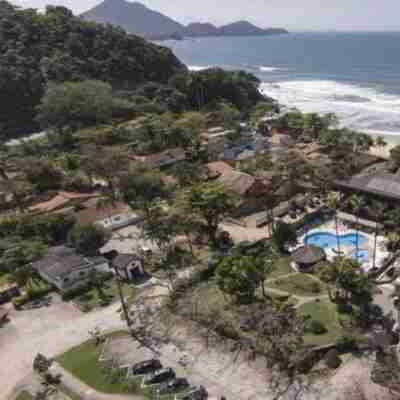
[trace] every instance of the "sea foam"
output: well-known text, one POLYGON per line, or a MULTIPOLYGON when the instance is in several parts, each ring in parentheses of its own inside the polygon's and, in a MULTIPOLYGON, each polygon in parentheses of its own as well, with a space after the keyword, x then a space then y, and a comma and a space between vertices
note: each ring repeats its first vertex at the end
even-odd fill
POLYGON ((189 65, 188 68, 191 71, 195 71, 193 72, 205 70, 213 67, 209 66, 203 66, 189 65))
POLYGON ((260 66, 259 69, 261 72, 274 72, 280 70, 281 68, 269 66, 260 66))
POLYGON ((264 82, 261 86, 261 91, 267 95, 290 107, 295 107, 302 111, 324 113, 333 112, 337 114, 343 126, 370 132, 379 132, 387 134, 397 134, 400 130, 400 96, 380 92, 377 88, 367 87, 327 80, 295 80, 270 83, 264 82))

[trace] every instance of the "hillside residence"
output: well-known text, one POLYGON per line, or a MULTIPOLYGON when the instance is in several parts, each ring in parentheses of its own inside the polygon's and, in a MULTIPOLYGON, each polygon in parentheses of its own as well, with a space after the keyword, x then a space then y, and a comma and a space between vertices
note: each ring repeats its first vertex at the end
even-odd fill
POLYGON ((202 145, 206 147, 210 155, 216 157, 221 153, 223 153, 224 149, 228 142, 228 135, 234 132, 233 130, 226 130, 222 127, 215 127, 209 129, 201 134, 200 137, 202 141, 202 145))
POLYGON ((134 155, 130 156, 131 160, 140 162, 144 164, 148 168, 163 168, 171 166, 177 163, 186 159, 186 154, 184 148, 175 148, 171 149, 165 150, 161 152, 145 155, 134 155))
POLYGON ((220 161, 207 164, 208 174, 209 179, 214 180, 222 185, 226 191, 232 193, 238 200, 235 215, 238 216, 248 215, 263 207, 265 202, 263 197, 269 190, 271 182, 270 179, 266 178, 255 177, 246 173, 240 172, 235 170, 228 164, 221 161, 220 161))
POLYGON ((271 145, 288 147, 294 145, 295 143, 295 141, 290 135, 281 133, 275 133, 271 136, 270 141, 271 145))
POLYGON ((110 230, 116 230, 142 221, 142 217, 134 213, 126 203, 120 202, 116 202, 112 205, 108 205, 103 207, 98 207, 102 199, 100 198, 92 198, 84 202, 74 214, 77 220, 81 224, 96 224, 110 230))
POLYGON ((274 113, 270 112, 272 113, 267 113, 264 117, 259 120, 257 124, 257 132, 263 135, 269 136, 272 134, 274 122, 281 117, 280 116, 279 114, 274 113))
POLYGON ((108 273, 111 271, 107 260, 103 257, 85 257, 76 253, 75 249, 64 246, 59 246, 50 248, 47 255, 37 262, 32 263, 32 266, 43 279, 64 293, 68 292, 87 283, 91 272, 94 270, 100 273, 108 273))
POLYGON ((80 205, 84 202, 91 198, 95 198, 99 196, 98 194, 79 193, 71 192, 60 191, 58 192, 52 192, 48 193, 44 199, 43 198, 29 208, 29 212, 36 214, 42 214, 65 211, 72 210, 80 205))
POLYGON ((117 275, 122 279, 126 281, 133 281, 142 278, 145 274, 143 260, 141 257, 135 254, 120 254, 113 260, 112 264, 115 269, 117 275))
POLYGON ((268 178, 263 178, 255 177, 246 173, 234 170, 230 165, 222 161, 218 161, 207 164, 209 179, 216 179, 228 191, 240 196, 258 196, 267 192, 269 187, 270 181, 268 178))

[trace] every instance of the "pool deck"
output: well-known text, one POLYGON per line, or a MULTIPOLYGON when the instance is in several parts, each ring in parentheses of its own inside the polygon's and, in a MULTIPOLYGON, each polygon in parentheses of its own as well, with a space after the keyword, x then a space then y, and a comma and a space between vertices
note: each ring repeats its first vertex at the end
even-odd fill
MULTIPOLYGON (((360 240, 359 250, 368 250, 369 254, 369 261, 364 261, 360 260, 363 269, 367 272, 373 267, 373 256, 374 242, 375 238, 374 235, 366 233, 359 229, 358 233, 367 239, 367 243, 361 243, 360 240)), ((290 249, 290 252, 304 245, 306 236, 318 233, 328 233, 336 236, 335 220, 331 220, 322 224, 316 228, 312 229, 300 237, 297 245, 290 249)), ((385 245, 386 241, 385 237, 377 235, 376 262, 376 267, 380 267, 383 261, 388 255, 385 245)), ((356 230, 347 228, 344 222, 339 221, 338 226, 338 231, 339 235, 357 234, 356 230)), ((342 245, 341 250, 345 256, 351 257, 352 252, 356 249, 351 245, 342 245)), ((324 249, 327 255, 328 260, 331 261, 336 257, 337 257, 336 246, 328 249, 324 249)))

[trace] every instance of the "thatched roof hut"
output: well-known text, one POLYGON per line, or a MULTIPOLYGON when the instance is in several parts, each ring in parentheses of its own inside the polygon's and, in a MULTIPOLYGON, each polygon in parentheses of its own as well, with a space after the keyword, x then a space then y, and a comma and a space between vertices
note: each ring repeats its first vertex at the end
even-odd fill
POLYGON ((305 245, 295 250, 291 255, 293 259, 296 263, 301 269, 306 269, 322 261, 326 260, 326 255, 325 251, 321 248, 316 246, 310 245, 305 245))

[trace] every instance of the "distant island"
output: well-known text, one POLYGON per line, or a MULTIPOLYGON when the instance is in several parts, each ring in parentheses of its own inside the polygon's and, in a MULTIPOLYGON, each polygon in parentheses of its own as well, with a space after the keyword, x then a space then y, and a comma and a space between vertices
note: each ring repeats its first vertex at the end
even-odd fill
POLYGON ((104 24, 109 24, 120 27, 129 33, 138 35, 150 40, 159 40, 174 39, 178 40, 188 37, 225 36, 258 36, 282 34, 288 33, 287 30, 280 28, 271 28, 265 29, 258 27, 247 21, 238 21, 224 26, 218 27, 210 23, 192 23, 186 26, 159 12, 150 9, 141 3, 137 2, 131 2, 124 0, 105 0, 80 16, 86 20, 104 24))

